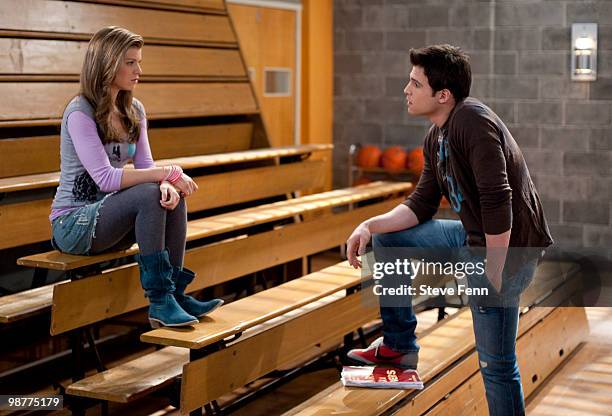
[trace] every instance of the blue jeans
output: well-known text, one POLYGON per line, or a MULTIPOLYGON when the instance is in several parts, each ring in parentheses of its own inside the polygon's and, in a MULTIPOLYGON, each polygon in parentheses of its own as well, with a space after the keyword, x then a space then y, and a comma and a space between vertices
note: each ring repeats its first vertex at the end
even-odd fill
MULTIPOLYGON (((484 382, 490 416, 523 415, 525 414, 523 393, 515 351, 519 312, 518 307, 496 307, 478 306, 470 301, 477 351, 479 356, 480 370, 484 382)), ((373 244, 376 261, 388 261, 392 259, 380 258, 379 254, 384 252, 383 247, 407 247, 458 248, 465 247, 467 234, 460 221, 450 220, 432 220, 409 229, 391 233, 373 235, 373 244)), ((406 303, 400 307, 381 307, 381 315, 383 322, 384 343, 392 349, 402 352, 412 352, 420 350, 415 335, 417 322, 412 306, 410 297, 406 296, 406 303)), ((527 287, 533 277, 538 259, 534 259, 520 269, 518 278, 521 282, 520 289, 527 287)), ((487 276, 475 276, 482 280, 487 276)), ((439 259, 427 259, 427 261, 434 261, 439 259)), ((435 249, 431 255, 435 257, 435 249)))

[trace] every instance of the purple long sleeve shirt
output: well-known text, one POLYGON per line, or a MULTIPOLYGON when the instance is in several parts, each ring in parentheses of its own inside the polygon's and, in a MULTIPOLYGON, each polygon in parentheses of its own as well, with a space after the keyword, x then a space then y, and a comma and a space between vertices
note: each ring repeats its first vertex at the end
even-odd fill
POLYGON ((53 203, 50 217, 51 221, 80 207, 98 201, 107 194, 121 189, 121 181, 124 167, 129 161, 133 161, 135 168, 140 169, 155 167, 148 139, 146 117, 142 104, 135 99, 133 104, 140 115, 140 133, 137 143, 117 142, 102 144, 93 115, 93 109, 83 97, 76 97, 66 108, 62 122, 61 141, 61 165, 60 182, 53 203))
POLYGON ((94 120, 90 118, 82 112, 76 110, 68 118, 68 131, 73 140, 74 147, 81 162, 100 190, 106 193, 120 190, 121 181, 123 172, 123 166, 132 158, 135 168, 140 169, 154 167, 154 164, 149 145, 145 118, 140 123, 140 137, 134 148, 128 143, 110 143, 104 146, 100 140, 94 120), (118 159, 113 152, 118 146, 129 148, 127 154, 118 159), (110 163, 114 156, 113 163, 110 163), (114 167, 118 165, 122 167, 114 167))

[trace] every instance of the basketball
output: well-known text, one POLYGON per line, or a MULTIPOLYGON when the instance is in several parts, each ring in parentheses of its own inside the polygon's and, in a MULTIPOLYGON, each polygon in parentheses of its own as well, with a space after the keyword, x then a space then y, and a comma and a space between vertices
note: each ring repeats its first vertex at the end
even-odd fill
POLYGON ((387 170, 391 172, 398 172, 403 170, 406 164, 407 155, 405 150, 399 146, 395 146, 385 149, 382 155, 382 166, 387 170))
POLYGON ((409 152, 406 159, 406 169, 412 173, 420 176, 423 170, 424 166, 424 159, 422 146, 417 148, 413 149, 409 152))
POLYGON ((377 146, 373 145, 366 145, 361 147, 357 155, 357 161, 356 159, 357 166, 365 168, 371 168, 379 166, 380 160, 382 153, 381 149, 377 146))

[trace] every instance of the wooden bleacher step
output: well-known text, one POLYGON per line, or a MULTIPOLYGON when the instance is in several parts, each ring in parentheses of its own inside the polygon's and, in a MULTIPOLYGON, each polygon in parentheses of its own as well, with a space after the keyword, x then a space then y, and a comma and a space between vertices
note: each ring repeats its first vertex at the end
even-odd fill
POLYGON ((161 328, 147 332, 141 335, 141 341, 165 346, 165 342, 170 335, 175 339, 174 345, 192 349, 199 349, 216 342, 240 333, 252 327, 344 289, 358 285, 362 280, 361 272, 352 268, 347 261, 339 264, 291 281, 234 302, 212 313, 188 330, 180 330, 169 328, 161 328))
MULTIPOLYGON (((578 346, 588 335, 588 324, 584 308, 562 307, 556 309, 517 340, 517 353, 525 398, 529 398, 534 391, 578 346)), ((395 415, 402 416, 414 416, 422 414, 428 416, 463 415, 478 415, 487 416, 488 412, 483 381, 478 370, 477 356, 474 352, 470 357, 470 368, 463 368, 464 374, 472 372, 471 376, 426 413, 420 412, 416 409, 413 401, 399 410, 395 415)))
MULTIPOLYGON (((310 318, 303 316, 300 321, 288 322, 283 329, 262 333, 252 339, 239 342, 218 352, 189 363, 183 370, 183 378, 181 402, 181 411, 186 412, 196 409, 230 391, 236 386, 240 386, 266 374, 284 363, 289 362, 292 354, 299 354, 300 349, 306 349, 322 338, 327 339, 329 333, 339 335, 342 331, 349 332, 367 323, 362 319, 366 317, 374 318, 378 313, 377 307, 372 311, 365 306, 360 293, 354 293, 339 300, 334 304, 313 312, 310 318), (217 380, 213 385, 207 384, 200 375, 205 374, 217 380), (241 375, 241 368, 248 368, 241 375)), ((456 320, 448 321, 438 329, 427 335, 427 339, 432 340, 429 353, 423 357, 431 367, 431 372, 439 372, 455 360, 474 347, 471 326, 471 319, 468 311, 467 320, 462 323, 456 320), (450 351, 440 354, 440 350, 445 345, 450 351), (457 356, 457 348, 464 353, 457 356), (457 337, 452 336, 456 331, 457 337), (467 339, 467 344, 462 346, 467 339)), ((531 310, 525 315, 523 321, 524 328, 530 328, 553 308, 531 310)), ((164 341, 183 342, 183 334, 169 334, 164 341)))
MULTIPOLYGON (((249 227, 293 217, 293 216, 358 202, 397 193, 406 193, 413 187, 410 183, 395 183, 375 182, 362 186, 326 192, 241 210, 188 222, 187 241, 209 237, 249 227)), ((71 270, 81 267, 135 254, 139 251, 136 244, 129 249, 92 256, 76 256, 53 251, 33 255, 20 258, 17 263, 22 266, 44 268, 58 270, 71 270)))
MULTIPOLYGON (((298 360, 319 356, 328 349, 342 342, 341 331, 333 336, 326 335, 326 328, 321 328, 322 333, 314 330, 307 320, 323 322, 347 310, 351 313, 330 324, 348 331, 354 326, 358 327, 377 317, 377 308, 364 312, 362 301, 357 295, 346 297, 341 290, 326 298, 321 297, 339 288, 352 286, 362 280, 360 272, 343 263, 227 305, 207 317, 192 331, 162 328, 143 334, 141 340, 165 345, 170 336, 181 345, 194 348, 207 346, 222 339, 243 332, 242 336, 228 347, 236 347, 231 354, 213 355, 186 365, 184 372, 188 386, 184 388, 182 410, 193 409, 230 391, 288 363, 294 364, 298 360), (244 361, 244 369, 253 363, 252 359, 241 354, 257 347, 265 357, 267 345, 278 345, 280 333, 289 345, 289 354, 293 360, 278 356, 280 351, 274 350, 276 359, 245 375, 239 371, 216 387, 205 387, 206 382, 196 375, 205 367, 223 379, 222 373, 227 373, 227 363, 237 359, 241 364, 244 359, 251 360, 249 365, 244 361), (302 325, 307 325, 308 331, 315 332, 296 356, 292 349, 291 336, 299 337, 305 329, 302 325), (294 330, 287 333, 271 331, 278 326, 292 325, 287 321, 299 318, 294 330), (316 310, 326 308, 335 311, 328 314, 316 310), (314 293, 314 288, 321 288, 322 292, 314 293), (300 306, 309 310, 301 313, 300 306)), ((69 394, 106 400, 127 402, 146 394, 133 388, 140 385, 144 389, 159 388, 166 383, 154 372, 146 374, 138 371, 129 372, 129 363, 125 363, 128 368, 112 369, 69 386, 69 394), (135 380, 119 392, 113 371, 117 371, 129 380, 135 380)), ((460 316, 464 320, 444 322, 444 336, 438 328, 421 339, 432 339, 435 344, 430 346, 430 356, 425 355, 422 360, 429 362, 432 372, 438 371, 454 359, 454 355, 446 356, 438 354, 441 340, 447 339, 445 348, 454 349, 459 348, 458 356, 474 347, 469 313, 466 309, 460 316), (466 346, 460 346, 467 340, 466 346)), ((554 309, 550 308, 536 308, 522 317, 521 324, 523 333, 554 309)), ((477 370, 476 356, 473 354, 451 371, 463 375, 477 370)), ((440 381, 432 382, 427 394, 439 395, 440 388, 449 390, 448 377, 440 381)), ((551 287, 539 287, 530 294, 530 299, 541 298, 542 291, 549 292, 551 287)), ((559 265, 543 267, 545 273, 557 273, 559 265)), ((175 364, 173 374, 177 376, 182 373, 180 366, 175 364)), ((570 270, 571 266, 563 265, 560 267, 570 270)), ((543 281, 552 282, 543 275, 543 281)))
MULTIPOLYGON (((296 317, 301 313, 300 308, 311 309, 326 297, 336 300, 344 296, 344 289, 357 285, 361 280, 361 273, 344 262, 303 277, 266 290, 223 306, 206 317, 192 329, 185 331, 178 329, 173 330, 185 334, 184 347, 166 347, 152 354, 151 364, 144 368, 148 355, 79 381, 69 386, 67 390, 68 394, 110 401, 127 402, 136 399, 152 389, 162 387, 169 377, 181 375, 182 365, 187 363, 189 358, 188 347, 203 347, 243 332, 241 339, 246 339, 296 317), (166 356, 174 356, 178 361, 171 363, 166 361, 166 356), (169 355, 159 353, 170 348, 169 355), (163 363, 155 364, 161 359, 163 363), (117 383, 120 378, 125 381, 117 383)), ((163 344, 163 339, 166 329, 162 328, 141 335, 141 341, 163 344)))
POLYGON ((0 297, 0 323, 10 323, 39 314, 50 309, 52 302, 53 288, 55 284, 51 284, 45 286, 13 294, 0 297))
POLYGON ((606 329, 612 316, 608 307, 589 307, 587 311, 587 316, 591 325, 591 332, 585 343, 581 345, 567 358, 566 362, 551 375, 540 388, 531 395, 526 411, 529 416, 547 416, 558 409, 569 410, 575 415, 608 415, 612 406, 612 385, 609 381, 612 377, 612 358, 610 352, 609 329, 606 329))
MULTIPOLYGON (((461 315, 436 329, 433 333, 421 338, 421 354, 419 371, 426 388, 421 391, 381 390, 348 388, 336 383, 285 414, 287 416, 347 414, 354 415, 380 415, 393 408, 402 408, 394 414, 405 416, 429 414, 442 415, 476 414, 468 396, 477 395, 476 408, 487 408, 484 399, 484 390, 478 369, 477 355, 474 351, 473 333, 470 313, 467 309, 461 315), (458 396, 449 401, 442 401, 438 410, 428 414, 430 408, 456 390, 458 396), (452 366, 455 360, 461 360, 452 366)), ((569 354, 589 332, 583 308, 562 308, 537 308, 523 316, 519 324, 519 338, 517 348, 526 396, 550 374, 566 356, 560 358, 559 351, 569 354), (534 358, 535 348, 539 351, 538 358, 534 358), (540 357, 541 353, 547 351, 547 356, 540 357)))
MULTIPOLYGON (((567 262, 545 262, 539 265, 536 277, 532 285, 533 289, 524 294, 524 304, 535 304, 541 301, 534 296, 544 297, 554 292, 557 297, 574 291, 579 283, 578 279, 571 279, 578 269, 577 265, 567 262), (563 291, 556 285, 571 281, 570 285, 564 285, 563 291)), ((56 284, 25 291, 19 294, 0 297, 0 323, 6 323, 13 322, 50 309, 52 304, 53 294, 53 288, 56 284)), ((370 210, 363 213, 360 217, 366 217, 373 214, 376 210, 370 210)), ((94 288, 101 293, 107 293, 106 286, 94 288)), ((75 282, 74 285, 83 286, 84 291, 87 287, 87 282, 75 282)), ((71 296, 77 296, 71 290, 65 294, 66 300, 71 296)), ((386 208, 390 207, 397 202, 393 200, 386 208)), ((89 283, 95 286, 94 280, 89 283)), ((105 296, 100 295, 104 302, 105 296)), ((553 300, 545 301, 552 304, 553 300)), ((358 209, 357 213, 363 209, 358 209)), ((109 296, 108 301, 112 301, 109 296)))
MULTIPOLYGON (((163 165, 177 161, 189 167, 209 166, 226 167, 228 171, 211 174, 202 174, 192 179, 207 192, 197 192, 188 199, 188 213, 267 198, 305 189, 320 188, 325 184, 324 160, 306 160, 311 153, 329 150, 331 145, 309 145, 281 149, 277 151, 273 149, 267 149, 260 151, 242 151, 231 154, 195 156, 178 159, 164 160, 163 165), (256 162, 255 166, 245 169, 244 163, 240 165, 241 169, 231 168, 239 162, 256 162), (289 163, 281 163, 284 155, 300 160, 289 163)), ((52 200, 48 197, 44 199, 39 199, 23 202, 16 202, 0 205, 0 225, 5 231, 0 237, 0 249, 50 239, 50 227, 48 217, 52 200)), ((6 184, 5 190, 17 191, 49 185, 48 174, 39 174, 33 176, 47 178, 39 183, 23 177, 14 177, 2 180, 6 184)))
MULTIPOLYGON (((245 275, 335 247, 343 243, 346 237, 357 224, 365 219, 382 212, 386 212, 399 204, 403 197, 401 197, 336 214, 320 216, 307 221, 287 225, 248 236, 231 238, 219 242, 190 249, 185 253, 185 264, 197 274, 196 278, 189 287, 189 291, 194 291, 220 284, 245 275), (274 251, 268 248, 276 247, 274 251)), ((57 284, 54 288, 51 327, 51 333, 55 335, 69 330, 78 328, 146 306, 147 302, 140 287, 138 266, 134 264, 130 264, 105 271, 99 275, 57 284), (91 293, 96 293, 95 297, 88 296, 91 293)))
MULTIPOLYGON (((284 157, 307 155, 313 152, 327 151, 332 149, 332 145, 316 144, 311 145, 292 146, 284 147, 257 149, 209 155, 205 155, 184 157, 178 157, 170 159, 160 159, 155 162, 157 166, 165 166, 175 164, 179 165, 184 169, 191 169, 218 166, 229 166, 233 164, 252 162, 284 157)), ((59 172, 45 173, 4 178, 0 178, 0 193, 5 192, 12 192, 57 186, 59 182, 59 172)))
MULTIPOLYGON (((441 413, 431 413, 436 415, 457 414, 479 414, 484 408, 486 413, 486 404, 478 389, 485 393, 479 376, 470 311, 466 309, 444 325, 419 340, 421 347, 419 370, 426 389, 419 391, 384 390, 345 388, 339 381, 283 415, 292 416, 346 414, 364 416, 380 415, 393 409, 402 408, 396 413, 404 416, 425 414, 445 397, 459 388, 458 400, 440 405, 441 413), (473 407, 465 407, 470 398, 465 395, 477 397, 473 407), (451 403, 460 404, 461 411, 455 408, 444 408, 451 403)), ((533 280, 543 282, 529 288, 524 294, 521 304, 533 304, 520 316, 517 349, 526 394, 534 390, 588 334, 588 324, 583 308, 555 308, 572 293, 579 278, 572 263, 553 263, 546 266, 543 271, 556 273, 560 269, 568 272, 568 276, 561 284, 549 274, 533 280)))
MULTIPOLYGON (((131 361, 71 384, 67 389, 67 394, 101 400, 123 403, 128 403, 162 388, 172 382, 172 379, 181 375, 185 364, 189 362, 189 350, 179 347, 167 347, 155 352, 161 355, 149 357, 152 353, 143 356, 136 360, 143 359, 135 364, 131 361), (176 357, 171 363, 165 359, 169 356, 176 357), (162 365, 156 365, 161 359, 162 365), (169 352, 160 353, 165 350, 169 352), (122 382, 118 383, 119 378, 122 382)), ((238 342, 241 342, 249 338, 283 324, 287 321, 309 313, 334 302, 345 296, 343 290, 334 294, 307 304, 300 308, 262 323, 246 329, 238 342)), ((342 337, 323 339, 309 350, 296 357, 296 361, 285 363, 287 367, 306 362, 336 348, 342 341, 342 337)))
MULTIPOLYGON (((232 153, 248 150, 251 146, 254 127, 253 122, 235 122, 237 123, 171 127, 153 127, 148 130, 149 142, 154 157, 158 160, 215 154, 232 153)), ((0 141, 0 155, 10 155, 10 158, 3 158, 0 167, 0 177, 14 178, 25 175, 23 187, 37 186, 40 180, 46 186, 45 180, 54 180, 60 167, 60 135, 47 135, 31 137, 9 138, 0 141)), ((11 181, 5 181, 2 188, 11 191, 5 186, 12 185, 11 181)))
MULTIPOLYGON (((358 222, 384 211, 388 211, 401 202, 402 198, 397 198, 323 219, 319 219, 315 222, 309 222, 298 227, 285 228, 274 232, 273 235, 281 237, 285 240, 294 239, 292 244, 285 243, 285 249, 275 257, 274 262, 292 259, 291 250, 296 249, 303 250, 303 253, 310 254, 341 244, 344 236, 358 222), (311 236, 297 245, 295 238, 305 233, 311 236), (336 232, 335 239, 331 240, 323 234, 328 234, 333 228, 336 232)), ((15 298, 0 297, 0 322, 11 322, 26 318, 34 314, 46 312, 53 304, 53 289, 57 284, 47 286, 45 291, 33 289, 22 292, 19 296, 19 301, 15 303, 15 298)), ((83 290, 99 290, 100 310, 107 311, 101 316, 110 317, 108 307, 104 302, 108 302, 112 305, 117 297, 116 292, 108 296, 104 295, 115 286, 111 286, 99 280, 73 282, 71 286, 78 287, 83 286, 83 290)), ((237 252, 242 246, 245 250, 249 249, 244 241, 235 241, 222 246, 218 244, 206 249, 191 251, 187 253, 189 259, 201 257, 197 253, 212 258, 220 255, 223 260, 223 250, 236 246, 237 252)), ((267 257, 258 255, 259 251, 255 251, 252 256, 259 257, 259 262, 250 262, 250 269, 233 269, 232 275, 253 272, 256 267, 263 262, 268 261, 267 257)), ((111 271, 105 276, 109 283, 116 277, 115 282, 121 282, 121 277, 127 270, 123 268, 116 272, 111 271)), ((69 304, 78 309, 78 304, 69 301, 70 296, 78 296, 71 290, 61 291, 69 304)), ((256 237, 251 237, 255 242, 270 243, 270 238, 263 234, 256 237)), ((227 267, 222 265, 214 268, 222 275, 227 267)), ((118 290, 125 291, 125 287, 122 283, 118 290)), ((55 307, 59 308, 62 302, 58 301, 55 307)), ((128 305, 134 305, 134 302, 127 302, 128 305)), ((63 285, 57 289, 65 289, 63 285)), ((121 308, 117 313, 125 311, 121 308)), ((200 285, 196 282, 196 289, 200 285)), ((88 311, 92 310, 91 304, 88 311)), ((188 287, 191 291, 193 286, 188 287)))
POLYGON ((145 355, 113 368, 81 380, 68 386, 65 394, 82 397, 87 397, 99 400, 123 403, 127 403, 147 395, 165 386, 181 374, 182 366, 189 361, 189 351, 183 348, 175 347, 166 347, 159 350, 145 355))

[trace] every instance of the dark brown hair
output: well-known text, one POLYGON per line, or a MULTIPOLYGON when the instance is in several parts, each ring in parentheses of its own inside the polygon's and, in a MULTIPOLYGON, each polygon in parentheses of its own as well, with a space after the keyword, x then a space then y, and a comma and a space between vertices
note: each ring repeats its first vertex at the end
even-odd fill
POLYGON ((463 52, 460 48, 445 44, 441 45, 433 45, 422 48, 410 50, 410 60, 413 66, 418 66, 422 67, 430 85, 434 93, 441 90, 446 89, 450 91, 457 102, 469 96, 471 84, 471 69, 469 61, 469 56, 463 52))

